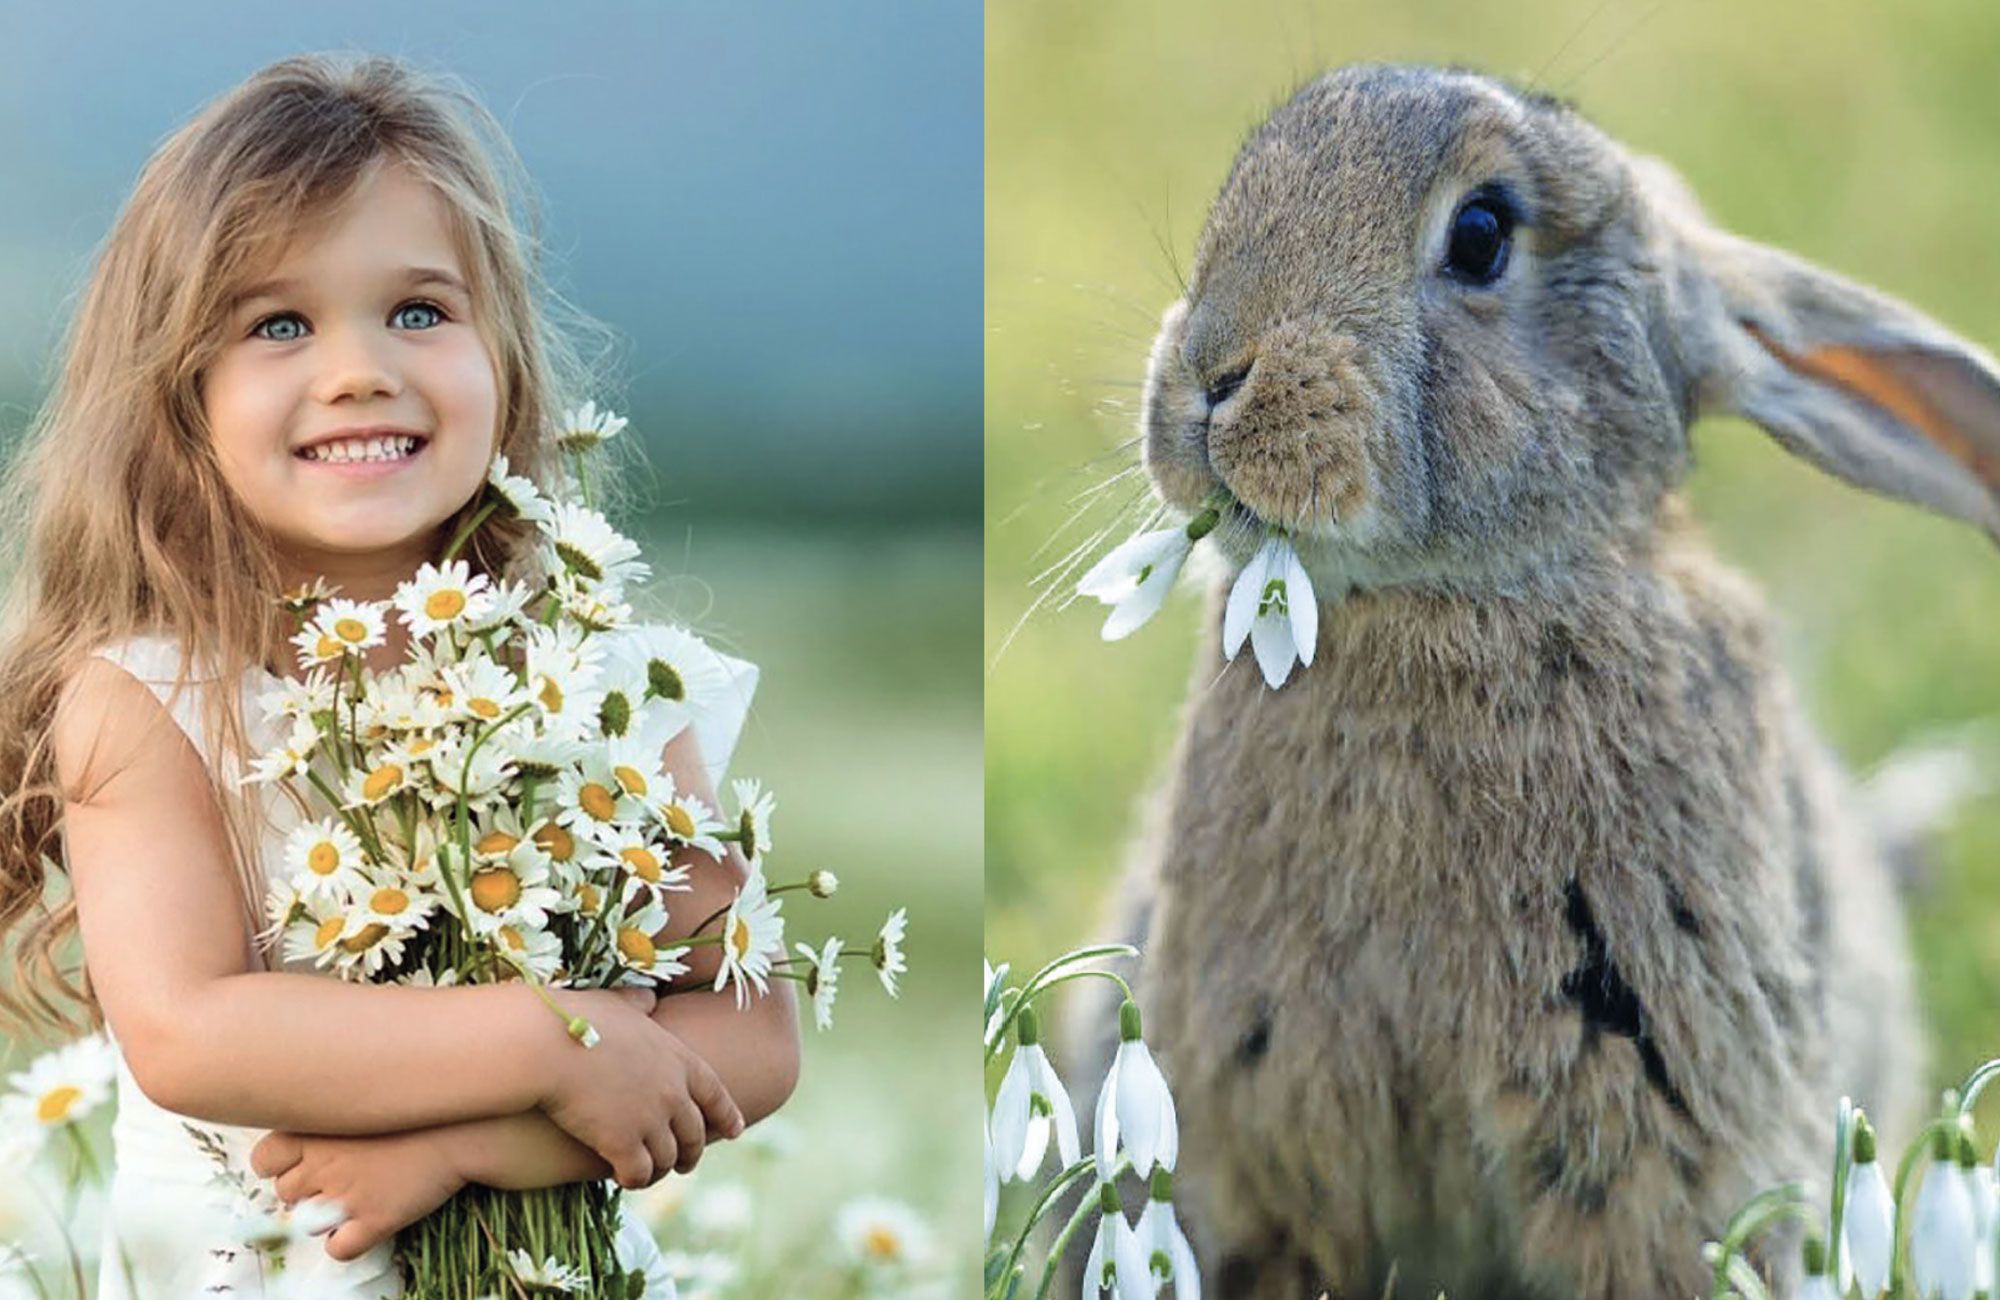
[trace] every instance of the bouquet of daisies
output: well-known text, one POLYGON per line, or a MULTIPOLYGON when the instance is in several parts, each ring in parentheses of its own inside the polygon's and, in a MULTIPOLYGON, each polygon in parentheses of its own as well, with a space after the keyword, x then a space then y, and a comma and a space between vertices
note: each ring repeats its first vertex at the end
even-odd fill
MULTIPOLYGON (((257 758, 243 782, 278 782, 308 816, 289 837, 268 910, 286 954, 351 980, 445 985, 521 979, 536 988, 585 1049, 595 1041, 589 1025, 562 1012, 545 988, 662 985, 684 972, 693 945, 720 947, 715 989, 733 987, 739 1008, 777 976, 801 981, 822 1029, 829 1024, 840 959, 868 957, 892 995, 902 965, 900 908, 870 947, 849 948, 836 938, 785 957, 780 894, 800 888, 826 898, 837 884, 829 871, 776 887, 767 882, 775 798, 755 781, 736 781, 727 814, 678 787, 661 762, 664 744, 689 726, 719 755, 732 745, 755 673, 676 625, 634 623, 624 589, 649 573, 637 547, 590 507, 583 454, 625 422, 590 406, 569 414, 561 446, 574 457, 585 504, 549 497, 497 459, 481 506, 437 564, 427 564, 387 602, 352 601, 319 584, 285 594, 304 680, 286 683, 262 703, 288 730, 278 748, 257 758), (494 582, 453 558, 476 527, 497 510, 531 522, 539 532, 539 583, 494 582), (720 860, 733 843, 751 869, 731 904, 691 928, 668 926, 692 854, 720 860), (409 655, 397 669, 373 674, 360 656, 383 641, 392 616, 409 629, 409 655)), ((613 1251, 618 1191, 607 1182, 516 1194, 472 1186, 397 1240, 409 1298, 476 1297, 555 1270, 588 1294, 627 1295, 613 1251)))

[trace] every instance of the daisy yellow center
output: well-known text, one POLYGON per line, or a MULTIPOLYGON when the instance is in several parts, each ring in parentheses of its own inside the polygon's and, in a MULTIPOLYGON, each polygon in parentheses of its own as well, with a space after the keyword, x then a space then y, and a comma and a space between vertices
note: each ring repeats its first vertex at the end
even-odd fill
POLYGON ((499 868, 478 873, 473 877, 470 888, 475 905, 490 913, 499 913, 516 904, 521 899, 522 889, 518 876, 509 869, 499 868))
POLYGON ((341 641, 353 644, 365 640, 368 634, 367 625, 360 620, 351 617, 338 619, 333 626, 333 632, 341 641))
POLYGON ((396 915, 406 911, 410 904, 409 896, 402 890, 390 887, 386 887, 376 890, 371 899, 371 910, 381 915, 396 915))
POLYGON ((335 657, 343 653, 343 644, 333 637, 322 634, 316 643, 315 650, 315 655, 322 659, 335 657))
POLYGON ((413 756, 424 754, 434 747, 435 742, 432 738, 420 737, 408 743, 407 750, 413 756))
POLYGON ((876 1225, 869 1228, 864 1237, 864 1250, 871 1258, 888 1261, 894 1261, 902 1256, 902 1243, 894 1231, 885 1226, 876 1225))
POLYGON ((631 868, 636 875, 650 883, 657 883, 661 876, 661 865, 657 856, 644 847, 634 846, 621 850, 620 856, 631 868))
POLYGON ((677 837, 686 840, 692 839, 696 833, 696 826, 692 815, 683 807, 677 804, 670 803, 663 806, 663 817, 670 832, 677 837))
POLYGON ((729 934, 729 944, 737 960, 742 962, 749 954, 751 939, 751 930, 746 919, 738 916, 729 934))
POLYGON ((381 799, 401 784, 404 774, 402 768, 394 764, 385 764, 369 774, 363 784, 362 789, 363 797, 371 801, 381 799))
POLYGON ((639 967, 649 968, 654 964, 656 949, 651 937, 636 928, 620 928, 617 942, 620 953, 629 962, 639 967))
POLYGON ((575 840, 567 829, 554 823, 548 823, 536 830, 532 838, 551 858, 559 862, 569 862, 575 855, 575 840))
POLYGON ((337 939, 343 926, 343 920, 339 917, 332 917, 320 923, 315 932, 314 945, 316 950, 323 950, 337 939))
POLYGON ((381 923, 369 923, 354 935, 340 942, 340 947, 345 951, 351 953, 360 953, 373 945, 387 935, 388 927, 381 923))
POLYGON ((544 675, 542 685, 538 693, 538 698, 544 708, 551 712, 562 712, 564 697, 562 691, 553 677, 544 675))
POLYGON ((519 843, 519 838, 503 831, 496 830, 486 833, 475 842, 475 849, 479 854, 507 856, 519 843))
POLYGON ((339 866, 340 858, 338 850, 330 841, 320 841, 312 846, 307 855, 306 862, 309 870, 315 874, 323 877, 331 875, 339 866))
POLYGON ((447 688, 439 688, 436 693, 438 702, 442 707, 449 708, 453 706, 456 694, 447 688))
POLYGON ((450 620, 463 611, 467 603, 465 595, 457 589, 444 589, 432 593, 425 601, 424 611, 428 618, 439 621, 450 620))
POLYGON ((65 1122, 74 1106, 82 1097, 81 1089, 73 1085, 65 1084, 54 1087, 42 1095, 37 1104, 36 1117, 44 1125, 53 1125, 65 1122))
POLYGON ((586 812, 599 821, 608 821, 614 819, 616 807, 615 797, 605 785, 595 782, 587 782, 580 787, 577 794, 577 803, 586 812))
POLYGON ((499 705, 493 700, 483 697, 479 697, 468 701, 466 708, 475 715, 489 720, 498 717, 502 711, 499 705))
POLYGON ((636 769, 630 766, 621 765, 613 768, 614 776, 627 793, 634 795, 643 795, 647 792, 648 786, 645 777, 636 769))
POLYGON ((517 952, 525 951, 526 943, 518 930, 510 926, 500 927, 497 938, 508 948, 517 952))
POLYGON ((595 912, 600 905, 602 897, 599 891, 592 885, 585 883, 580 886, 579 893, 580 900, 586 911, 595 912))

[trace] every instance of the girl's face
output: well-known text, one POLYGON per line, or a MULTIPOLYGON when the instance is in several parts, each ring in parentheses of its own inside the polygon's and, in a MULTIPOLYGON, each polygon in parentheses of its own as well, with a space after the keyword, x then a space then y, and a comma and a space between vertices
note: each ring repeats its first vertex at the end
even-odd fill
POLYGON ((438 549, 441 525, 480 489, 497 439, 498 380, 490 352, 474 324, 464 276, 438 194, 397 162, 377 167, 323 227, 301 237, 225 316, 225 343, 203 380, 202 401, 223 476, 249 510, 277 536, 288 578, 324 573, 356 598, 380 598, 438 549))

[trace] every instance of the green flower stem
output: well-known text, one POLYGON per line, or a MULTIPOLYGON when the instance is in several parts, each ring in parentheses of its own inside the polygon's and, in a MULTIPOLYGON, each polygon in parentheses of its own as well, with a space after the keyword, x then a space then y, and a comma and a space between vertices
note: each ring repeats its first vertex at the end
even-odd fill
POLYGON ((1958 1130, 1956 1115, 1936 1117, 1921 1129, 1909 1146, 1899 1162, 1893 1188, 1894 1217, 1892 1227, 1889 1285, 1890 1296, 1903 1295, 1902 1272, 1902 1241, 1905 1216, 1906 1190, 1919 1158, 1929 1150, 1933 1137, 1940 1132, 1955 1134, 1958 1130))
POLYGON ((586 456, 580 449, 572 454, 579 486, 585 506, 594 509, 594 503, 589 481, 586 456))
POLYGON ((1961 1094, 1958 1105, 1958 1112, 1961 1117, 1969 1115, 1985 1087, 2000 1075, 2000 1057, 1986 1061, 1972 1072, 1960 1089, 1961 1094))
POLYGON ((1850 1098, 1844 1095, 1840 1099, 1837 1114, 1829 1222, 1829 1274, 1838 1286, 1845 1251, 1843 1233, 1846 1192, 1852 1158, 1852 1137, 1856 1111, 1850 1098))
POLYGON ((441 564, 448 564, 454 559, 459 550, 483 522, 499 508, 497 502, 488 502, 475 513, 451 540, 443 554, 441 564))
POLYGON ((1138 956, 1138 949, 1128 944, 1095 944, 1089 948, 1079 948, 1063 954, 1036 971, 1020 989, 1020 995, 1000 1019, 986 1042, 986 1060, 992 1060, 1006 1044, 1006 1033, 1014 1024, 1014 1019, 1031 998, 1079 974, 1095 974, 1118 984, 1130 1001, 1133 989, 1109 970, 1094 970, 1058 975, 1065 967, 1114 956, 1138 956))
POLYGON ((1003 1283, 1012 1275, 1035 1227, 1065 1190, 1091 1171, 1095 1162, 1094 1156, 1086 1156, 1062 1171, 1050 1182, 1036 1202, 1017 1235, 1000 1276, 1003 1283))
MULTIPOLYGON (((321 775, 308 766, 304 773, 308 780, 322 795, 334 809, 336 814, 366 847, 374 843, 373 826, 352 810, 344 807, 339 795, 327 784, 321 775)), ((379 844, 374 844, 372 850, 378 859, 382 857, 379 844)))
POLYGON ((1712 1295, 1720 1299, 1734 1282, 1730 1265, 1744 1244, 1767 1225, 1784 1217, 1795 1216, 1808 1223, 1812 1220, 1802 1184, 1793 1182, 1759 1193, 1739 1209, 1726 1225, 1720 1241, 1714 1269, 1712 1295))
MULTIPOLYGON (((1109 980, 1119 987, 1127 1001, 1135 1000, 1130 987, 1124 979, 1112 972, 1092 968, 1068 971, 1046 978, 1041 971, 1025 986, 1014 1004, 998 1021, 986 1044, 985 1059, 990 1063, 1005 1046, 1008 1032, 1021 1011, 1032 999, 1062 983, 1075 979, 1095 977, 1109 980)), ((1121 944, 1114 948, 1132 951, 1121 944)))
POLYGON ((1770 1293, 1756 1272, 1746 1260, 1732 1256, 1727 1259, 1730 1282, 1745 1300, 1771 1300, 1770 1293))
MULTIPOLYGON (((72 1212, 59 1215, 34 1179, 28 1179, 28 1184, 37 1201, 49 1215, 63 1244, 78 1297, 83 1297, 89 1294, 82 1268, 81 1259, 68 1227, 72 1212)), ((38 1289, 41 1284, 37 1278, 38 1289)))

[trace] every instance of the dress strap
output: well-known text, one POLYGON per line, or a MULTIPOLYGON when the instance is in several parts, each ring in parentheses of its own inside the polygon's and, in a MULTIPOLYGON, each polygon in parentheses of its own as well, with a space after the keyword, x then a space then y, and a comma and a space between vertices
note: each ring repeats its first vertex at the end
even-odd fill
POLYGON ((94 650, 91 655, 112 661, 151 690, 186 735, 206 765, 213 765, 215 750, 209 743, 208 728, 201 711, 201 700, 212 679, 193 673, 176 695, 174 687, 185 655, 177 641, 164 635, 142 634, 94 650))

